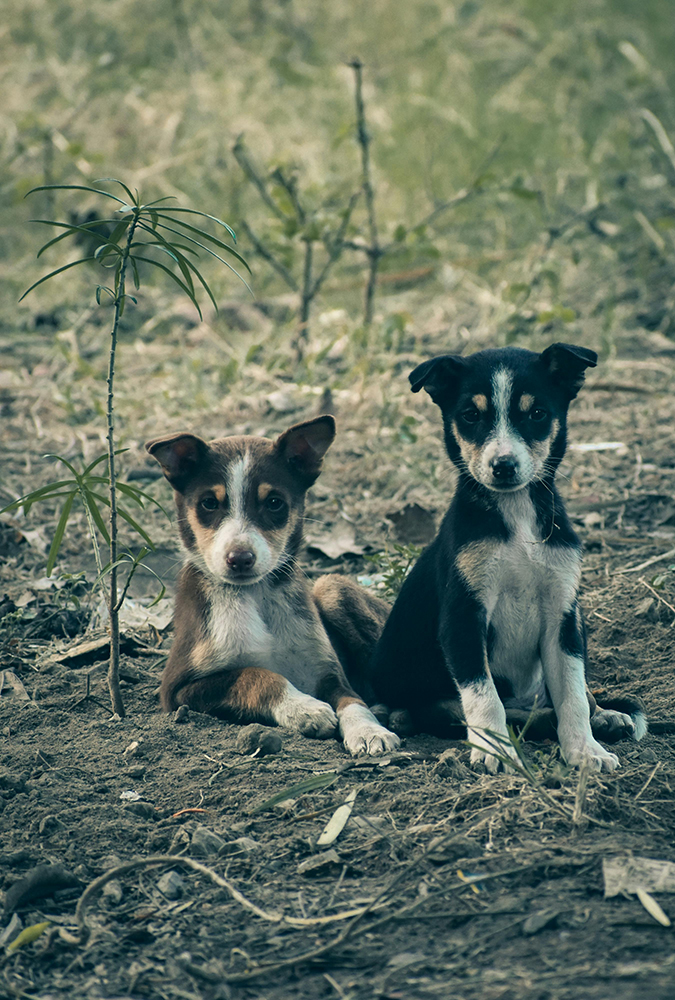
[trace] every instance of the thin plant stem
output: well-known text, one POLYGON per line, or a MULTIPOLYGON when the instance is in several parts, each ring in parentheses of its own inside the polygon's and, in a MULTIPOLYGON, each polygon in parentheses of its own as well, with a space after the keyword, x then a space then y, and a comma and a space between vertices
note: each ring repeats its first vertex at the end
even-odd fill
POLYGON ((121 718, 125 716, 125 711, 119 683, 119 664, 120 648, 118 589, 118 566, 117 502, 115 458, 114 421, 114 376, 118 329, 124 302, 126 269, 136 228, 139 218, 138 212, 134 212, 134 217, 129 226, 125 248, 121 258, 120 269, 116 284, 115 308, 110 343, 109 364, 107 382, 108 389, 107 400, 107 427, 110 511, 110 580, 109 603, 110 633, 110 659, 108 673, 108 684, 113 712, 121 718))
POLYGON ((369 245, 364 249, 369 261, 369 271, 365 297, 364 316, 364 325, 370 326, 373 319, 375 297, 380 259, 385 252, 379 241, 370 156, 370 146, 371 138, 367 129, 362 87, 362 73, 363 65, 360 59, 356 58, 349 64, 355 75, 355 91, 357 140, 361 150, 362 184, 366 206, 369 235, 369 245))

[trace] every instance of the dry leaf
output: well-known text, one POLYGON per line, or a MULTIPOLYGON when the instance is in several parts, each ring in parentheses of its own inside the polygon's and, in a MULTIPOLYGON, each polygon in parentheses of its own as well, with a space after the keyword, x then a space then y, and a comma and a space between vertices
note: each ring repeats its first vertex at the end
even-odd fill
POLYGON ((332 560, 336 560, 347 554, 358 555, 363 554, 363 546, 356 544, 354 527, 344 520, 338 520, 330 531, 320 535, 316 534, 309 535, 307 539, 307 548, 317 550, 332 560))
POLYGON ((605 890, 605 898, 613 897, 623 892, 636 893, 640 890, 647 892, 675 892, 675 863, 638 857, 619 856, 621 857, 603 858, 603 874, 605 890))
POLYGON ((671 927, 671 922, 657 901, 645 890, 641 888, 636 888, 636 895, 647 912, 659 923, 665 927, 671 927))
POLYGON ((344 828, 352 811, 354 802, 359 790, 355 788, 350 792, 345 801, 334 813, 322 832, 317 841, 317 846, 328 846, 336 840, 344 828))

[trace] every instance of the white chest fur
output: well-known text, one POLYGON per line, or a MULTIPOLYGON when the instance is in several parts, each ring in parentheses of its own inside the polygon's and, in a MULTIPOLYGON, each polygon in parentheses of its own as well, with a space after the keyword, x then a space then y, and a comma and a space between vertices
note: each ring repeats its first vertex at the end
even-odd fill
POLYGON ((545 691, 540 656, 540 648, 545 635, 560 628, 563 616, 573 606, 579 583, 581 565, 579 551, 573 548, 546 544, 537 525, 536 512, 527 491, 523 490, 500 498, 500 509, 510 534, 508 541, 496 543, 484 550, 484 560, 477 594, 486 611, 491 640, 490 667, 494 676, 510 681, 514 696, 509 704, 531 705, 536 695, 539 708, 544 706, 545 691))
POLYGON ((300 590, 294 592, 292 602, 285 588, 274 588, 264 583, 243 588, 217 584, 209 591, 208 639, 211 650, 211 668, 254 666, 270 670, 283 676, 304 693, 315 695, 320 665, 336 657, 314 607, 300 590))

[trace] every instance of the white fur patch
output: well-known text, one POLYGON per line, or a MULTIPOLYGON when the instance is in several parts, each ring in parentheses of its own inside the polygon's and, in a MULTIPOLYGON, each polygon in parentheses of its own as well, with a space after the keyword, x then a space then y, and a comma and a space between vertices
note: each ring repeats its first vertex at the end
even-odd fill
POLYGON ((377 755, 397 748, 400 744, 400 738, 382 726, 366 706, 353 701, 338 713, 340 733, 345 747, 353 756, 364 754, 371 755, 377 755))
POLYGON ((502 366, 494 372, 492 381, 493 389, 492 401, 495 411, 495 426, 482 448, 478 465, 475 475, 481 483, 489 488, 496 489, 491 464, 498 459, 508 457, 514 459, 517 464, 516 479, 508 489, 499 488, 500 492, 510 492, 520 489, 531 480, 534 473, 534 465, 530 450, 521 436, 513 426, 510 419, 510 412, 513 390, 513 373, 502 366))
POLYGON ((328 738, 335 735, 338 727, 338 719, 333 710, 328 704, 301 692, 288 681, 283 699, 271 710, 274 720, 279 725, 313 738, 328 738))
POLYGON ((500 769, 500 755, 518 759, 508 737, 505 710, 491 677, 466 685, 458 686, 465 720, 467 724, 467 741, 472 744, 471 757, 471 764, 482 763, 493 773, 500 769))

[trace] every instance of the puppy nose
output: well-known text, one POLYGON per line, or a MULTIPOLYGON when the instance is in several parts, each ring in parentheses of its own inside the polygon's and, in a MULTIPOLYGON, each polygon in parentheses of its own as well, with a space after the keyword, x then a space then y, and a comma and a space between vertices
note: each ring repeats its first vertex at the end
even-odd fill
POLYGON ((506 455, 496 458, 491 462, 492 472, 494 479, 505 484, 515 480, 518 463, 514 456, 506 455))
POLYGON ((226 560, 228 567, 235 573, 244 573, 251 570, 256 560, 256 556, 254 552, 250 550, 240 549, 232 549, 227 553, 226 560))

